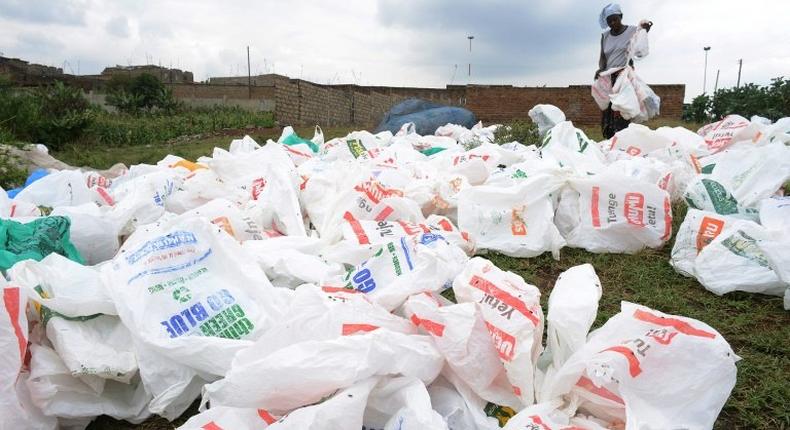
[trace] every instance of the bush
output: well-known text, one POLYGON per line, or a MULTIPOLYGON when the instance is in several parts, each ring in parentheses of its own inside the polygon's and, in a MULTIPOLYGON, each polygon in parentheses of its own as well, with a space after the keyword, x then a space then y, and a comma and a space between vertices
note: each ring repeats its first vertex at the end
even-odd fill
POLYGON ((8 86, 0 86, 0 126, 13 135, 16 139, 46 144, 54 149, 59 149, 65 144, 81 137, 93 121, 94 111, 85 97, 81 89, 66 86, 61 82, 57 82, 53 85, 31 91, 20 89, 14 89, 8 86))
POLYGON ((709 104, 710 114, 715 118, 720 118, 730 114, 737 114, 748 118, 755 114, 775 121, 780 118, 790 116, 790 80, 780 77, 772 80, 771 84, 767 86, 761 86, 751 83, 739 87, 717 90, 709 104))
POLYGON ((699 123, 706 123, 709 119, 710 99, 705 93, 694 98, 690 105, 684 105, 682 120, 699 123))
POLYGON ((497 129, 495 133, 495 138, 494 143, 498 144, 502 144, 516 141, 525 145, 532 145, 541 146, 541 141, 540 136, 536 125, 530 120, 516 120, 497 129))
POLYGON ((60 82, 56 82, 53 86, 42 88, 36 91, 35 97, 37 101, 39 118, 38 128, 34 133, 34 141, 44 143, 55 149, 59 149, 65 144, 80 138, 88 127, 92 124, 94 117, 94 111, 81 89, 67 86, 60 82))
POLYGON ((113 77, 107 85, 108 94, 107 99, 108 104, 117 108, 120 112, 130 114, 139 114, 145 112, 151 112, 160 111, 168 113, 172 113, 179 109, 180 105, 173 96, 171 91, 163 85, 161 81, 154 75, 145 73, 133 78, 119 76, 113 77))

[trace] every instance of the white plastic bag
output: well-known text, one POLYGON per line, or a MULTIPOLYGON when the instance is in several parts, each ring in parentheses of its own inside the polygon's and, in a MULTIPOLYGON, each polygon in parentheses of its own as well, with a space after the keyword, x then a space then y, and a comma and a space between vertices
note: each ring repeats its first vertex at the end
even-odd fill
POLYGON ((788 285, 780 279, 777 273, 771 266, 771 262, 761 247, 763 242, 771 242, 773 238, 771 233, 763 227, 753 222, 744 220, 738 220, 733 223, 701 251, 697 257, 694 267, 697 278, 704 287, 715 294, 720 295, 736 290, 782 296, 788 285))
POLYGON ((565 114, 556 106, 548 104, 537 104, 527 113, 534 123, 538 126, 538 130, 541 136, 546 132, 557 124, 566 120, 565 114))
POLYGON ((27 384, 33 401, 47 416, 55 416, 61 419, 85 419, 89 421, 99 415, 108 415, 118 419, 138 423, 146 419, 151 414, 146 407, 151 397, 138 377, 128 384, 116 381, 108 380, 98 389, 73 376, 55 351, 43 345, 31 344, 31 352, 30 374, 27 384))
POLYGON ((536 361, 542 349, 543 315, 540 305, 540 293, 537 288, 524 282, 522 278, 514 273, 502 271, 489 261, 476 256, 468 262, 462 273, 457 276, 453 283, 453 290, 459 303, 477 303, 499 356, 503 363, 514 392, 524 405, 532 404, 534 400, 534 378, 536 361))
POLYGON ((63 207, 57 207, 51 212, 50 216, 65 216, 71 220, 70 229, 70 239, 85 260, 86 264, 93 265, 109 260, 114 256, 120 247, 119 238, 120 226, 112 219, 107 211, 100 208, 94 203, 87 203, 79 206, 63 207))
POLYGON ((27 186, 16 195, 14 200, 29 202, 39 206, 43 206, 51 208, 62 206, 75 206, 89 203, 94 201, 94 194, 89 190, 82 172, 78 170, 64 170, 49 174, 27 186))
POLYGON ((546 350, 544 355, 552 361, 545 378, 549 380, 571 355, 584 346, 589 330, 596 318, 598 306, 602 293, 601 283, 592 265, 585 264, 573 267, 560 274, 550 295, 548 305, 546 350))
POLYGON ((204 400, 216 405, 263 408, 275 414, 283 413, 299 407, 317 402, 329 394, 372 376, 394 374, 417 377, 425 383, 430 383, 439 374, 444 360, 429 337, 403 334, 384 329, 380 329, 367 333, 323 341, 308 341, 297 343, 247 361, 236 360, 225 378, 204 387, 204 400))
POLYGON ((558 124, 547 133, 543 140, 543 144, 540 149, 540 154, 543 159, 553 163, 560 167, 568 167, 579 175, 602 172, 605 168, 605 158, 597 144, 586 136, 582 130, 575 128, 569 120, 558 124))
POLYGON ((2 300, 0 304, 0 349, 3 353, 3 358, 0 362, 0 407, 0 429, 6 430, 19 429, 44 430, 52 430, 56 428, 57 422, 54 417, 45 417, 39 409, 35 407, 29 397, 25 383, 28 374, 22 372, 26 354, 28 349, 28 321, 25 313, 27 302, 25 295, 18 287, 5 285, 5 279, 0 277, 2 300))
POLYGON ((250 345, 252 340, 281 316, 285 303, 281 292, 273 288, 252 257, 243 251, 234 239, 204 219, 192 218, 154 228, 150 231, 139 230, 128 239, 117 256, 102 274, 113 298, 121 320, 132 332, 138 352, 138 363, 146 386, 155 396, 154 412, 171 414, 188 405, 200 382, 195 379, 199 374, 205 379, 225 374, 235 353, 250 345), (178 407, 170 408, 175 401, 180 403, 178 407))
POLYGON ((569 358, 554 378, 548 381, 547 392, 550 399, 561 398, 584 411, 607 421, 624 421, 626 429, 659 428, 673 428, 706 429, 711 428, 736 382, 735 362, 739 359, 719 333, 705 323, 689 318, 668 315, 636 304, 622 302, 621 312, 608 320, 601 328, 591 333, 586 344, 569 358))
POLYGON ((683 222, 679 227, 671 253, 670 262, 677 272, 685 276, 695 276, 695 262, 698 254, 720 234, 733 223, 738 221, 734 218, 710 212, 690 208, 683 222))
POLYGON ((672 220, 671 207, 669 194, 655 185, 612 173, 605 173, 584 178, 571 179, 570 184, 573 191, 562 192, 557 213, 556 223, 570 246, 584 248, 591 252, 634 253, 645 247, 658 248, 671 236, 672 220))
POLYGON ((386 243, 368 260, 348 272, 342 282, 349 287, 365 293, 372 300, 388 310, 392 310, 399 306, 411 295, 426 291, 437 292, 447 288, 468 258, 460 248, 450 244, 439 234, 423 233, 418 235, 402 237, 398 240, 386 243))
POLYGON ((467 232, 477 248, 497 251, 510 256, 528 258, 550 251, 555 258, 559 258, 559 251, 566 243, 552 221, 554 210, 551 197, 563 184, 562 176, 544 174, 526 178, 515 185, 505 188, 490 186, 482 186, 465 189, 459 193, 458 219, 460 229, 467 232))
POLYGON ((455 374, 477 395, 487 401, 516 408, 520 407, 521 403, 514 395, 503 366, 480 311, 474 303, 467 303, 443 305, 441 300, 429 294, 412 295, 403 306, 404 315, 415 325, 431 336, 455 374))
POLYGON ((704 126, 698 130, 698 134, 704 137, 705 143, 711 154, 718 152, 738 142, 750 140, 754 142, 759 138, 760 131, 760 125, 752 122, 738 115, 729 115, 718 121, 704 126))

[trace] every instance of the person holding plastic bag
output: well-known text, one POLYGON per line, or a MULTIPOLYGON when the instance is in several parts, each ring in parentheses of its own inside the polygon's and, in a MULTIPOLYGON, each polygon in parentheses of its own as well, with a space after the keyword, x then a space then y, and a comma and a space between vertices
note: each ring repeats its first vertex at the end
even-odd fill
MULTIPOLYGON (((593 86, 593 95, 597 91, 607 97, 623 69, 609 75, 611 81, 606 83, 606 79, 599 79, 599 75, 606 70, 628 66, 633 67, 633 61, 630 56, 628 50, 631 40, 638 30, 637 26, 622 24, 622 18, 623 14, 619 5, 615 3, 611 3, 604 7, 600 14, 599 21, 602 29, 606 30, 601 37, 601 47, 599 59, 599 69, 595 74, 596 82, 593 86), (603 89, 602 86, 609 86, 603 89)), ((630 122, 618 111, 613 109, 611 102, 602 112, 602 134, 605 139, 611 139, 616 132, 626 128, 630 122)), ((652 26, 652 22, 642 22, 640 26, 648 32, 652 26)))

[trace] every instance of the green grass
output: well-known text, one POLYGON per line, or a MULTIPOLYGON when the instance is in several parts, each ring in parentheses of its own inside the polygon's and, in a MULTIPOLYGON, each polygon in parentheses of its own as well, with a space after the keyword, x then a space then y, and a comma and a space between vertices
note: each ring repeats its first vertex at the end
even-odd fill
MULTIPOLYGON (((590 263, 595 267, 603 286, 603 295, 594 327, 599 327, 610 317, 619 312, 621 300, 638 303, 666 313, 686 316, 704 321, 719 331, 742 359, 738 364, 737 383, 716 424, 716 429, 790 429, 790 381, 790 314, 782 309, 782 298, 737 292, 720 297, 708 292, 694 279, 678 275, 667 262, 674 239, 659 250, 646 250, 634 255, 608 254, 593 254, 582 250, 566 248, 562 250, 560 261, 554 261, 549 254, 529 259, 517 259, 495 254, 485 255, 502 269, 516 272, 541 290, 544 309, 557 276, 563 271, 578 264, 590 263)), ((117 162, 130 164, 156 162, 168 154, 175 154, 193 160, 201 155, 209 155, 215 146, 227 148, 231 139, 245 134, 241 130, 237 135, 217 136, 174 144, 130 147, 98 147, 80 146, 53 154, 69 164, 105 168, 117 162)), ((137 426, 102 417, 88 427, 94 430, 107 429, 167 429, 177 427, 160 418, 153 418, 137 426)), ((262 145, 268 138, 275 139, 280 135, 279 128, 252 132, 253 137, 262 145)), ((659 120, 648 123, 651 128, 682 125, 694 131, 700 126, 676 121, 659 120)), ((345 135, 357 127, 339 127, 324 130, 326 139, 345 135)), ((683 204, 673 207, 675 232, 685 216, 686 208, 683 204)), ((600 127, 582 127, 589 138, 601 140, 600 127)), ((312 127, 297 127, 297 134, 308 138, 312 136, 312 127)), ((197 410, 193 407, 177 422, 181 423, 197 410)))
MULTIPOLYGON (((98 169, 105 169, 117 163, 123 163, 128 166, 141 163, 154 164, 169 154, 177 155, 189 160, 194 160, 201 156, 210 156, 216 146, 227 150, 232 139, 243 137, 247 133, 262 145, 269 139, 277 140, 281 133, 281 129, 276 127, 268 129, 254 129, 249 131, 239 130, 228 132, 222 135, 190 139, 175 139, 168 143, 153 145, 115 146, 104 146, 92 144, 75 144, 61 151, 53 152, 53 156, 68 164, 79 167, 86 166, 98 169)), ((344 136, 357 128, 351 127, 334 127, 324 129, 325 139, 344 136)), ((303 137, 312 138, 313 134, 313 127, 295 127, 296 133, 303 137)))

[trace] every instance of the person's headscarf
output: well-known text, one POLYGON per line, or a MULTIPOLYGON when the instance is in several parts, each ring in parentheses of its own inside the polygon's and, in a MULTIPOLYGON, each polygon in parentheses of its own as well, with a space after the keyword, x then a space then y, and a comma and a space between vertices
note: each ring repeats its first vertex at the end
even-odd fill
POLYGON ((600 14, 599 19, 599 23, 602 29, 608 28, 607 19, 610 16, 618 14, 622 14, 621 8, 620 8, 619 4, 615 3, 611 3, 604 7, 600 14))

